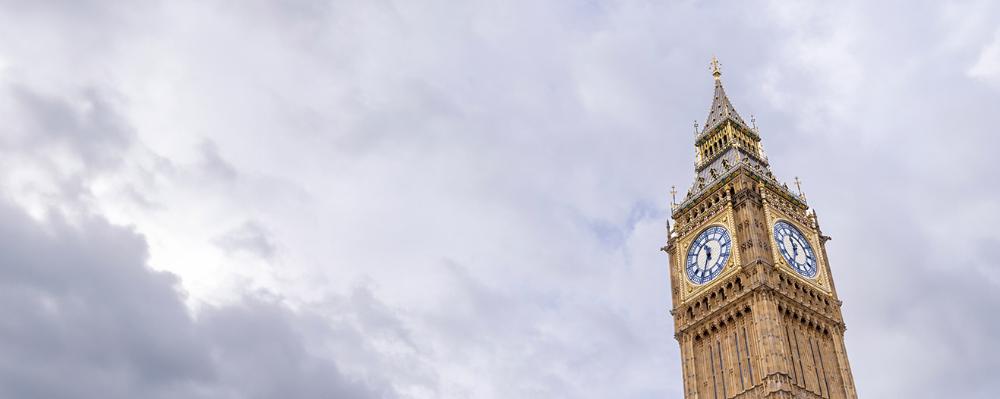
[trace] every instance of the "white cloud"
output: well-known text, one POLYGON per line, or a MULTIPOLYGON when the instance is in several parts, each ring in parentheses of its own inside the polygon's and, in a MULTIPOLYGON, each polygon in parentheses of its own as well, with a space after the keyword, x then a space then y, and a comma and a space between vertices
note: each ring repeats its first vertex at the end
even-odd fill
POLYGON ((976 60, 967 72, 968 76, 979 79, 990 84, 1000 88, 1000 30, 997 30, 992 41, 984 46, 980 51, 976 60))

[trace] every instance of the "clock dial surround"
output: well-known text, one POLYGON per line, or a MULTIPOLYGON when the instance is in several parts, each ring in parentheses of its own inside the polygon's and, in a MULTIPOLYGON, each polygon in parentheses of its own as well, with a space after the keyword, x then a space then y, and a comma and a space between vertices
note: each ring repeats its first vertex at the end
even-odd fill
POLYGON ((701 232, 689 247, 686 258, 685 267, 688 279, 695 284, 704 284, 712 280, 721 273, 732 252, 732 241, 728 230, 721 226, 712 226, 701 232))
POLYGON ((773 232, 778 251, 786 261, 791 268, 801 275, 808 278, 814 278, 818 272, 815 252, 803 234, 793 225, 785 221, 779 221, 774 224, 773 232))

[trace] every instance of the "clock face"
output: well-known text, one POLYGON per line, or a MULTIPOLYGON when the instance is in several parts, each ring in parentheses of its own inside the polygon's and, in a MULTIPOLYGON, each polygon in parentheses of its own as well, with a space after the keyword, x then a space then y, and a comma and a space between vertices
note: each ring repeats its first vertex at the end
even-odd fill
POLYGON ((689 280, 696 284, 703 284, 713 279, 720 274, 730 255, 732 242, 729 233, 723 226, 713 226, 700 233, 688 249, 686 260, 686 270, 689 280))
POLYGON ((774 226, 774 238, 779 251, 790 266, 803 276, 810 278, 815 277, 817 273, 816 260, 815 253, 801 232, 795 227, 784 221, 778 221, 774 226))

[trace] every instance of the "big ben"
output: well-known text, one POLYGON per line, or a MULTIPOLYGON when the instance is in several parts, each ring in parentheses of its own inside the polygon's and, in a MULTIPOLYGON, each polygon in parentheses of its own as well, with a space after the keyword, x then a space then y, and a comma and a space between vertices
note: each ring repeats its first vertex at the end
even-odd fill
POLYGON ((680 345, 685 399, 762 398, 857 398, 844 343, 845 325, 825 246, 829 238, 823 234, 816 215, 800 190, 792 190, 772 173, 755 121, 748 124, 735 109, 724 91, 718 61, 713 58, 714 96, 705 125, 695 128, 695 180, 683 198, 673 201, 671 217, 673 221, 664 250, 669 254, 669 270, 676 338, 680 345))

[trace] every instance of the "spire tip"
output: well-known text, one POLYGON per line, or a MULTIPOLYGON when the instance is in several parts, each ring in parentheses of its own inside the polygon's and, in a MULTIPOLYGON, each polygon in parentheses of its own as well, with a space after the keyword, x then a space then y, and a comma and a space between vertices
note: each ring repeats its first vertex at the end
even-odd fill
POLYGON ((713 78, 714 76, 715 80, 720 80, 721 76, 721 73, 720 64, 716 56, 713 55, 711 62, 712 72, 713 78))

